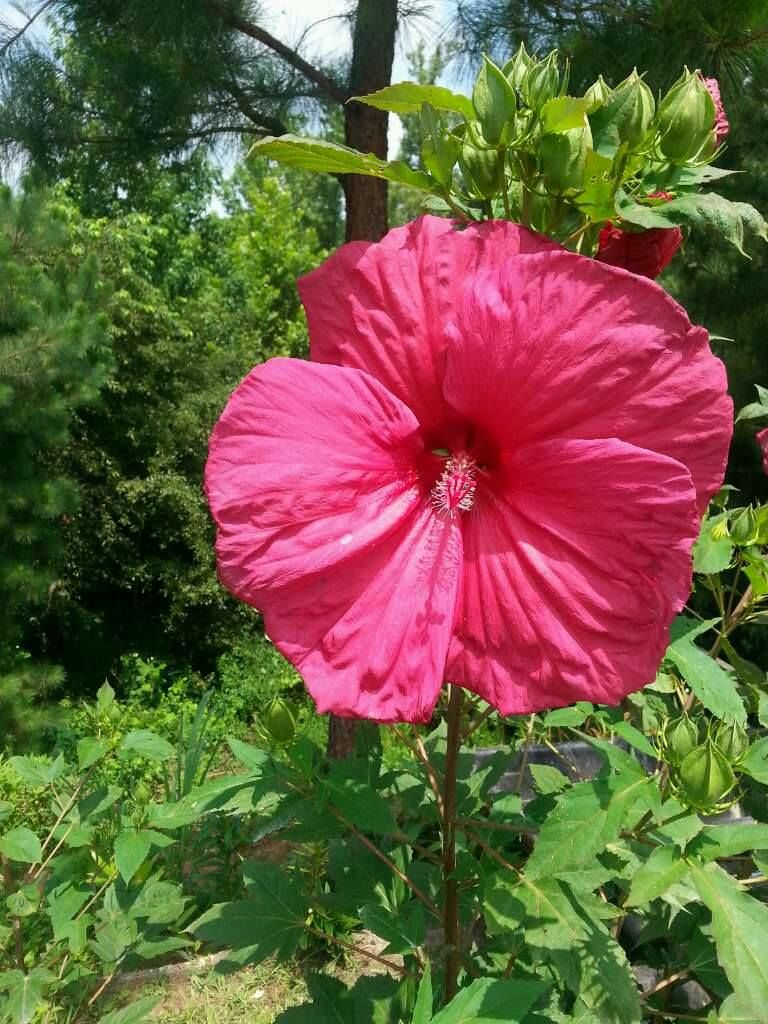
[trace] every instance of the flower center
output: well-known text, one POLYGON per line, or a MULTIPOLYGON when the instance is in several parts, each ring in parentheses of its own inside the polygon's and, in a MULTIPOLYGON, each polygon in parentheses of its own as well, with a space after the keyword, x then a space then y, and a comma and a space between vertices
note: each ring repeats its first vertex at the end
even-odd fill
POLYGON ((449 458, 441 476, 432 489, 431 498, 433 506, 437 512, 450 518, 455 518, 459 512, 469 511, 473 505, 476 487, 475 475, 476 469, 476 461, 464 452, 449 458))

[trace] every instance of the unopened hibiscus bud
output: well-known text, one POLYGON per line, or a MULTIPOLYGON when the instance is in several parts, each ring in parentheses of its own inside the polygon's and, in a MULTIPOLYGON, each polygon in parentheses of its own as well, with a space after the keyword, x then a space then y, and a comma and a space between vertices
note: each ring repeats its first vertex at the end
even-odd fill
POLYGON ((659 146, 663 155, 673 163, 684 163, 695 158, 711 140, 715 121, 715 104, 699 73, 690 73, 687 68, 683 75, 662 100, 659 109, 658 125, 660 136, 659 146))
POLYGON ((269 704, 262 720, 263 727, 273 741, 279 744, 287 744, 293 741, 296 730, 296 719, 294 711, 281 697, 277 696, 269 704))
POLYGON ((492 145, 498 145, 506 134, 505 130, 513 126, 517 103, 514 89, 501 70, 485 55, 483 65, 476 80, 472 97, 473 105, 482 129, 483 138, 492 145))
POLYGON ((734 787, 736 779, 728 760, 721 750, 709 738, 705 743, 692 750, 683 760, 679 769, 679 778, 685 798, 691 806, 703 810, 714 809, 718 804, 734 787))
POLYGON ((611 95, 612 90, 600 75, 595 83, 590 86, 584 94, 584 98, 589 100, 591 104, 587 112, 591 114, 596 110, 605 104, 611 95))
POLYGON ((534 59, 527 53, 524 43, 521 43, 516 53, 504 66, 502 70, 508 81, 514 88, 519 89, 527 72, 535 63, 534 59))
POLYGON ((558 95, 560 78, 557 62, 557 51, 552 51, 547 58, 532 65, 525 74, 521 86, 521 92, 527 106, 533 110, 539 110, 546 101, 558 95))
POLYGON ((730 130, 729 122, 722 102, 718 80, 714 78, 704 78, 703 81, 713 101, 716 113, 714 130, 715 136, 715 144, 719 147, 727 136, 730 130))
POLYGON ((647 134, 655 113, 655 101, 651 90, 639 75, 635 69, 613 92, 605 103, 600 114, 601 122, 610 124, 614 130, 620 144, 627 144, 630 149, 635 149, 643 140, 647 134))
POLYGON ((502 185, 504 167, 497 151, 492 149, 480 149, 468 144, 464 144, 459 155, 459 165, 469 189, 484 198, 490 198, 498 193, 502 185))
POLYGON ((663 734, 664 748, 667 761, 673 765, 679 765, 684 759, 697 745, 699 741, 698 727, 686 714, 679 718, 669 720, 664 728, 663 734))
POLYGON ((756 518, 754 510, 751 506, 742 510, 734 519, 730 525, 729 532, 731 538, 737 545, 746 546, 754 542, 754 537, 756 526, 756 518))
POLYGON ((680 227, 651 229, 636 231, 626 231, 616 226, 608 224, 600 230, 596 257, 598 261, 623 268, 639 275, 654 279, 660 275, 675 255, 682 241, 682 233, 680 227))
POLYGON ((585 126, 561 132, 543 134, 540 140, 540 152, 541 166, 548 192, 558 195, 578 190, 583 187, 584 169, 587 155, 592 145, 591 131, 585 117, 585 126))
POLYGON ((715 734, 714 739, 716 745, 732 765, 736 765, 740 762, 750 745, 747 733, 737 722, 731 723, 721 723, 715 734))

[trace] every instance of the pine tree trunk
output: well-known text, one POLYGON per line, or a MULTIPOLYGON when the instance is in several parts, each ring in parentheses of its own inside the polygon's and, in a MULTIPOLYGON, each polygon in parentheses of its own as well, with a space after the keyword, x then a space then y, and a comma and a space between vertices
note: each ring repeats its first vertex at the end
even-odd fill
MULTIPOLYGON (((390 85, 397 25, 397 0, 358 0, 349 86, 351 95, 364 95, 390 85)), ((386 181, 356 175, 347 175, 344 180, 346 207, 346 239, 378 241, 388 231, 388 194, 386 181)), ((345 104, 345 141, 347 145, 363 152, 371 152, 383 159, 387 157, 388 113, 355 102, 345 104)), ((327 753, 330 758, 342 759, 351 755, 355 748, 357 721, 330 716, 327 753)))
MULTIPOLYGON (((352 64, 349 85, 350 95, 364 95, 390 85, 398 17, 397 0, 358 0, 353 45, 352 64)), ((346 221, 346 239, 378 241, 388 230, 387 207, 387 183, 382 180, 356 175, 347 175, 345 179, 346 221)), ((384 160, 387 156, 388 113, 353 101, 345 105, 345 142, 349 146, 363 152, 370 152, 384 160)))

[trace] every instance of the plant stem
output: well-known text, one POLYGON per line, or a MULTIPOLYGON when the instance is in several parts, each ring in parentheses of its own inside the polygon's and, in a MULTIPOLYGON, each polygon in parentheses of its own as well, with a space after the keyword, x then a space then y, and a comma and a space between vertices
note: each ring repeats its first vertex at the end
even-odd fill
POLYGON ((445 963, 445 1003, 450 1002, 457 992, 460 957, 460 930, 458 896, 458 884, 455 874, 456 866, 457 794, 456 790, 458 759, 461 742, 461 715, 463 700, 463 690, 458 686, 451 686, 447 722, 447 746, 445 768, 443 805, 443 872, 444 894, 444 942, 446 950, 445 963))
MULTIPOLYGON (((25 952, 21 919, 18 916, 12 915, 11 920, 15 944, 17 967, 23 974, 27 974, 25 963, 25 952)), ((6 892, 10 896, 14 891, 14 881, 13 872, 9 858, 2 856, 2 866, 3 882, 6 892)))

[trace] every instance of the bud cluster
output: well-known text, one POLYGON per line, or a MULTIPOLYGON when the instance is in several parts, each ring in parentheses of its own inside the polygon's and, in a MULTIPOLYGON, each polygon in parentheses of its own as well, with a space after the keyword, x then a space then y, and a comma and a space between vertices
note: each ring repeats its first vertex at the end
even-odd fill
POLYGON ((683 237, 680 229, 660 226, 650 230, 622 222, 621 202, 628 199, 647 208, 678 198, 682 171, 710 162, 718 154, 726 120, 718 94, 716 107, 712 82, 687 69, 660 101, 636 69, 613 89, 601 76, 581 97, 567 95, 569 68, 560 66, 556 50, 537 60, 523 46, 501 67, 485 56, 472 90, 471 105, 461 124, 449 124, 448 115, 425 102, 421 106, 422 165, 443 190, 448 209, 471 217, 504 217, 527 225, 581 251, 650 277, 658 276, 677 250, 683 237), (606 227, 613 229, 608 253, 599 232, 606 227))
POLYGON ((737 798, 733 795, 737 785, 737 771, 749 748, 749 738, 743 727, 735 722, 725 722, 704 724, 703 720, 694 720, 684 713, 681 717, 668 720, 662 729, 659 740, 660 753, 670 768, 670 778, 678 798, 690 807, 702 813, 715 813, 725 809, 737 798))

